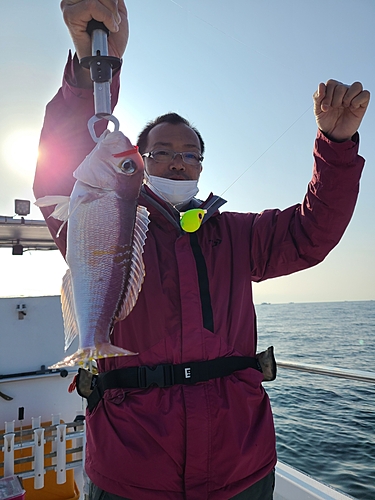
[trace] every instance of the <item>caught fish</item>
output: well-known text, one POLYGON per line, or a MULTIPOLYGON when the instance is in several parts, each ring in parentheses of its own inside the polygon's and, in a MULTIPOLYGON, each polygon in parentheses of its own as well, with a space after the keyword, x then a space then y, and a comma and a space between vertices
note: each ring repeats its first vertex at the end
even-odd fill
POLYGON ((75 171, 73 175, 77 179, 70 197, 48 196, 38 199, 35 204, 40 207, 57 204, 51 216, 64 221, 60 229, 68 220, 66 258, 69 268, 63 279, 61 298, 65 335, 65 350, 69 347, 76 335, 79 335, 79 347, 76 353, 55 364, 53 368, 83 364, 96 358, 138 354, 110 344, 110 335, 116 320, 124 319, 132 310, 137 300, 145 275, 145 270, 142 255, 149 221, 147 208, 137 205, 144 170, 143 161, 138 151, 122 133, 105 131, 96 146, 75 171))

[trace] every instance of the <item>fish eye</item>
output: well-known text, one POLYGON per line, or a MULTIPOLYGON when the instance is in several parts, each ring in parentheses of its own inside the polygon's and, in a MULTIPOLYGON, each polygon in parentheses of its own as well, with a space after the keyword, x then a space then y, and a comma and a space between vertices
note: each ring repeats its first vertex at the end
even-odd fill
POLYGON ((120 170, 125 174, 129 174, 127 175, 133 174, 136 170, 137 168, 135 162, 131 159, 127 159, 123 161, 120 166, 120 170))

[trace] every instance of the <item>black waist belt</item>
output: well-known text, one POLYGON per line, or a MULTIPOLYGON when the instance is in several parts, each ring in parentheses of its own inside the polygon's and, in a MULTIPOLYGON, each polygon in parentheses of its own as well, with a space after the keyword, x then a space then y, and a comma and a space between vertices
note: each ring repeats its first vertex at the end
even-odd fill
POLYGON ((97 375, 94 375, 80 368, 77 381, 77 390, 80 395, 88 399, 88 407, 90 411, 95 408, 98 403, 107 389, 130 388, 140 388, 144 389, 154 386, 162 388, 170 387, 177 384, 190 385, 216 378, 227 376, 238 370, 249 368, 253 368, 261 372, 263 371, 257 358, 247 357, 226 357, 205 361, 193 362, 180 364, 176 365, 172 364, 161 364, 154 367, 145 366, 124 368, 114 370, 97 375))

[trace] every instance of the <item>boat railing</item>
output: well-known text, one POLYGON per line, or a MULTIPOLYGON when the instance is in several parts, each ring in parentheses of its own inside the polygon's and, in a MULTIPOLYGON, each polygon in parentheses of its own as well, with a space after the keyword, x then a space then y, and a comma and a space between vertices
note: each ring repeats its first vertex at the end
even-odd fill
POLYGON ((277 363, 278 368, 282 368, 309 373, 341 378, 371 383, 375 383, 375 372, 366 371, 360 370, 351 370, 328 366, 321 366, 312 364, 308 364, 296 362, 278 360, 277 363))
MULTIPOLYGON (((34 488, 39 489, 44 487, 44 473, 53 469, 57 475, 57 484, 63 484, 66 480, 66 471, 72 469, 84 466, 85 456, 85 422, 83 416, 73 422, 61 424, 60 415, 52 415, 52 420, 50 425, 41 424, 40 417, 32 419, 31 428, 15 429, 15 421, 5 423, 5 431, 0 437, 0 449, 3 453, 4 460, 0 467, 4 472, 4 477, 11 476, 15 474, 22 478, 34 477, 34 488), (16 450, 29 449, 30 455, 20 457, 16 450), (47 452, 45 444, 51 442, 47 452), (30 463, 30 468, 26 467, 30 463)), ((370 383, 375 383, 375 372, 341 369, 333 367, 320 366, 280 360, 277 364, 279 368, 347 379, 370 383)))

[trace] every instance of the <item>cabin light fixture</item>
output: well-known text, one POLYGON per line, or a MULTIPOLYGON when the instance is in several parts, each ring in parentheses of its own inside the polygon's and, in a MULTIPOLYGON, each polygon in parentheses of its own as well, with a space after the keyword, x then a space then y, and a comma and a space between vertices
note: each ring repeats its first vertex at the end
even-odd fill
POLYGON ((22 244, 21 245, 19 240, 17 240, 17 243, 12 246, 12 255, 23 255, 23 252, 24 248, 22 244))
POLYGON ((30 202, 29 200, 25 200, 15 199, 15 213, 19 216, 25 216, 30 214, 30 202))

